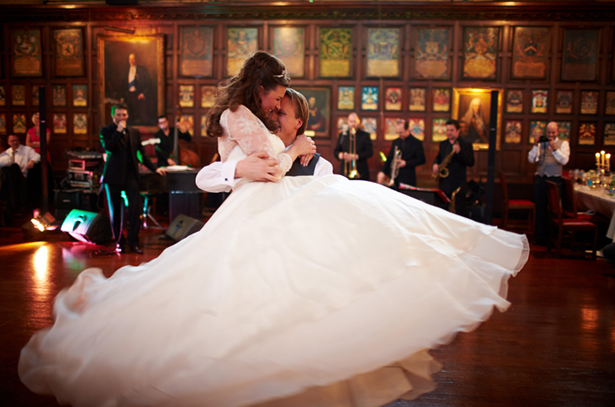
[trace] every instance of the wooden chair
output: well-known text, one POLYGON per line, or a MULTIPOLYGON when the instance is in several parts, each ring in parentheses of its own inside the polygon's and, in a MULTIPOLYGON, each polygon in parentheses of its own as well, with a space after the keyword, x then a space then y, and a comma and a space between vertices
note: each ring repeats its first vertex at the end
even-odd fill
POLYGON ((529 234, 533 234, 535 222, 535 205, 532 201, 526 200, 511 200, 509 199, 507 186, 504 174, 500 170, 500 180, 503 196, 502 228, 506 229, 509 227, 519 227, 525 230, 529 234), (526 221, 513 220, 509 219, 509 212, 513 211, 525 212, 527 215, 526 221))
MULTIPOLYGON (((591 257, 594 261, 596 257, 597 235, 597 226, 589 221, 576 218, 564 218, 559 191, 557 184, 547 181, 549 224, 550 231, 549 236, 547 249, 550 253, 554 240, 556 245, 556 256, 560 257, 562 242, 565 237, 570 237, 570 246, 574 251, 575 241, 575 234, 578 232, 585 232, 589 234, 593 234, 593 243, 590 247, 592 251, 591 257)), ((588 244, 587 239, 581 239, 579 243, 583 254, 585 254, 585 246, 588 244)))
POLYGON ((562 177, 564 186, 563 190, 564 196, 562 200, 563 216, 570 218, 575 218, 591 222, 597 225, 599 229, 604 229, 605 233, 608 229, 610 222, 610 218, 598 213, 591 215, 578 211, 576 192, 574 188, 574 180, 566 177, 562 177))

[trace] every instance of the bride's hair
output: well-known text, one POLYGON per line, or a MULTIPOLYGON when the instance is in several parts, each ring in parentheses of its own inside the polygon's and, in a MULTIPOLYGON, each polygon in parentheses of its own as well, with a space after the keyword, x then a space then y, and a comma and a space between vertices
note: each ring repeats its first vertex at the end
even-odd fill
POLYGON ((207 135, 211 137, 220 137, 224 133, 220 124, 220 117, 224 110, 229 109, 234 112, 241 105, 245 106, 263 122, 270 131, 278 130, 275 121, 268 119, 266 112, 262 111, 260 95, 261 86, 265 93, 272 90, 279 85, 289 87, 290 79, 286 74, 285 64, 277 58, 263 51, 257 51, 253 56, 247 59, 238 75, 229 79, 227 83, 218 87, 215 104, 211 110, 207 122, 207 135))

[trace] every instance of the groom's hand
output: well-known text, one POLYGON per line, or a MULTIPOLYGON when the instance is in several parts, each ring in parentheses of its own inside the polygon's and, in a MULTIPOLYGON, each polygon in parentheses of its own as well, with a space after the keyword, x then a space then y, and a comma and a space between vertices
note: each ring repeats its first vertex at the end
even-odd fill
POLYGON ((277 160, 269 157, 269 155, 265 152, 258 152, 250 155, 237 163, 235 174, 235 178, 246 178, 253 181, 270 182, 277 182, 277 176, 281 174, 281 170, 277 165, 277 160))

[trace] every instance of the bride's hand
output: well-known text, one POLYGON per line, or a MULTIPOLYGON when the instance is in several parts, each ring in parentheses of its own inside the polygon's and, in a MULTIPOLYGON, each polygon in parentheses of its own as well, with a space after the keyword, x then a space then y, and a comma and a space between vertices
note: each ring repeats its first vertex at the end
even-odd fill
POLYGON ((295 140, 292 146, 296 148, 297 154, 298 156, 307 155, 316 153, 316 147, 313 139, 308 137, 304 135, 299 135, 295 140))

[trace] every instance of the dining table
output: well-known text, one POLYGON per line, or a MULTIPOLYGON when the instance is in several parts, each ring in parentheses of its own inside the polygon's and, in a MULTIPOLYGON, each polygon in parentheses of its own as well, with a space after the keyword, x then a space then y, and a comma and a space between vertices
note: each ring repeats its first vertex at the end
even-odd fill
POLYGON ((577 201, 577 209, 583 211, 594 211, 595 213, 599 213, 609 218, 610 222, 606 236, 613 241, 615 236, 615 195, 609 195, 609 191, 601 187, 594 188, 584 185, 577 184, 575 187, 575 193, 577 201))

